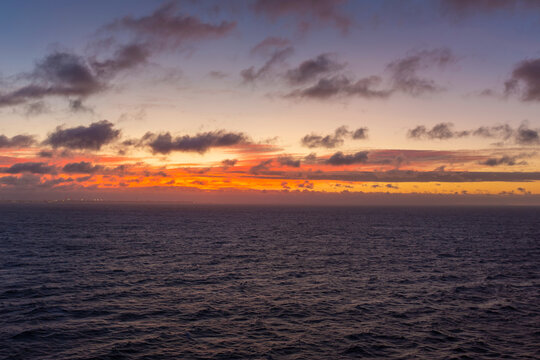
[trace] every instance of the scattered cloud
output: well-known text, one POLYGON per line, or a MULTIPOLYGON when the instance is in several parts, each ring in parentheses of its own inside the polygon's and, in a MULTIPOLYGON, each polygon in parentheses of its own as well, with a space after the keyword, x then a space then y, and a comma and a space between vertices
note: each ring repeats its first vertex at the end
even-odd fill
POLYGON ((383 99, 387 98, 391 95, 392 91, 378 88, 382 81, 381 77, 375 76, 371 76, 354 81, 344 75, 334 75, 336 76, 320 78, 318 82, 311 86, 301 89, 297 89, 284 96, 292 99, 293 98, 327 99, 340 96, 345 97, 351 97, 355 96, 368 99, 383 99))
POLYGON ((282 156, 277 158, 277 162, 281 165, 291 167, 295 167, 297 168, 301 166, 301 160, 293 158, 294 157, 288 156, 282 156))
POLYGON ((272 163, 272 159, 267 159, 269 160, 264 160, 262 161, 258 164, 254 166, 249 169, 249 173, 257 175, 261 172, 270 170, 270 166, 272 163))
POLYGON ((22 163, 17 163, 7 168, 1 168, 1 172, 5 173, 14 174, 26 173, 41 174, 56 174, 57 170, 55 166, 52 166, 46 163, 38 162, 24 162, 22 163))
POLYGON ((301 140, 301 144, 306 147, 311 148, 334 148, 342 145, 347 137, 349 137, 356 140, 365 139, 367 138, 367 128, 359 128, 353 131, 349 131, 346 126, 341 126, 335 130, 334 134, 325 136, 314 134, 304 136, 301 140))
POLYGON ((289 83, 295 85, 301 85, 316 80, 321 76, 329 73, 333 73, 342 69, 347 65, 337 61, 334 54, 326 53, 318 56, 316 58, 307 60, 303 62, 296 68, 288 70, 285 75, 286 78, 289 83))
POLYGON ((219 23, 215 24, 208 23, 195 16, 180 14, 174 2, 167 2, 149 15, 136 18, 131 16, 126 16, 116 20, 105 28, 112 31, 123 30, 133 33, 148 44, 161 48, 168 47, 177 48, 187 42, 199 41, 205 39, 220 38, 229 34, 236 26, 236 22, 223 21, 219 23))
POLYGON ((4 135, 0 135, 0 148, 17 148, 28 147, 34 145, 36 141, 34 136, 26 135, 16 135, 10 138, 4 135))
POLYGON ((524 101, 540 101, 540 58, 537 59, 525 60, 520 63, 515 67, 509 80, 506 81, 505 86, 505 95, 516 94, 524 101))
POLYGON ((149 133, 145 134, 141 142, 150 147, 153 153, 168 154, 173 151, 188 152, 197 152, 202 154, 215 147, 227 147, 242 144, 250 144, 249 138, 243 133, 228 132, 224 130, 200 133, 193 136, 187 135, 174 137, 168 132, 159 134, 149 133))
POLYGON ((100 150, 102 146, 106 145, 118 139, 120 135, 120 130, 114 129, 114 125, 110 122, 104 119, 103 121, 95 122, 87 126, 81 126, 70 128, 57 127, 56 130, 49 134, 44 144, 52 146, 54 148, 62 147, 70 149, 85 150, 100 150))
POLYGON ((104 169, 104 167, 100 165, 93 165, 92 163, 84 161, 80 161, 82 162, 70 163, 66 164, 61 170, 65 173, 72 173, 91 174, 95 173, 104 169))
POLYGON ((408 56, 394 61, 387 65, 387 69, 390 73, 394 90, 403 92, 414 96, 441 91, 443 88, 438 85, 431 79, 423 78, 418 75, 419 71, 435 67, 438 68, 443 68, 449 64, 455 62, 456 59, 450 50, 446 48, 441 49, 425 50, 415 52, 408 56))
POLYGON ((353 154, 345 154, 341 152, 337 152, 330 156, 324 163, 335 166, 345 165, 349 165, 362 163, 366 163, 368 160, 368 151, 360 151, 362 152, 357 152, 353 154))
POLYGON ((536 145, 540 144, 540 129, 532 129, 528 127, 527 123, 522 123, 516 130, 507 124, 488 127, 484 126, 472 130, 454 131, 452 123, 440 123, 429 129, 422 125, 416 127, 408 131, 408 137, 415 139, 436 139, 443 140, 455 138, 460 138, 470 136, 499 139, 505 141, 510 140, 514 143, 520 145, 536 145))
POLYGON ((265 78, 271 74, 274 70, 276 66, 283 63, 295 50, 291 47, 286 47, 275 50, 270 57, 263 66, 258 69, 252 66, 246 69, 242 70, 240 74, 244 82, 247 83, 253 82, 260 79, 265 78))

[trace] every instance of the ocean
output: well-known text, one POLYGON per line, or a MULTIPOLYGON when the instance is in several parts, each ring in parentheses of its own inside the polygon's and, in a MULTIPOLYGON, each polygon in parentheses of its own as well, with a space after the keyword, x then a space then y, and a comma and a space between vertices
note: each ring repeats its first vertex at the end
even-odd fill
POLYGON ((400 359, 540 359, 540 208, 414 207, 279 207, 152 204, 0 204, 0 359, 338 359, 361 358, 400 359))

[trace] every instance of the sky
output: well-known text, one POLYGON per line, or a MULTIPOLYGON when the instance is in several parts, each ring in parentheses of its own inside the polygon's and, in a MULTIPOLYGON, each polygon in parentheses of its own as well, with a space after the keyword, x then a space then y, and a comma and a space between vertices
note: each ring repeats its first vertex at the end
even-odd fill
POLYGON ((68 0, 3 0, 0 9, 0 200, 179 201, 202 203, 427 204, 540 204, 540 1, 532 0, 292 0, 170 1, 148 0, 115 0, 84 2, 68 0))

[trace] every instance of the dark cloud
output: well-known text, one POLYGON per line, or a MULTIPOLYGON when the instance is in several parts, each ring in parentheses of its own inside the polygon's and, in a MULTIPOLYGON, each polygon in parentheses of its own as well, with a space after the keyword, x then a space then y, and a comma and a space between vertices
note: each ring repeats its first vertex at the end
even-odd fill
POLYGON ((453 124, 451 123, 439 123, 428 130, 425 126, 418 126, 415 128, 408 131, 408 137, 415 139, 424 139, 422 138, 431 139, 444 139, 457 138, 467 136, 471 133, 468 131, 463 131, 457 132, 452 130, 453 124))
POLYGON ((93 113, 92 109, 84 105, 84 104, 82 99, 72 99, 74 100, 69 100, 69 109, 71 112, 78 113, 85 113, 83 112, 93 113))
POLYGON ((512 94, 518 94, 523 101, 540 101, 540 57, 539 59, 535 59, 523 61, 517 65, 513 71, 510 79, 505 84, 505 92, 507 95, 512 94))
POLYGON ((0 184, 4 185, 13 186, 23 186, 21 187, 35 186, 40 184, 40 176, 33 175, 29 174, 25 174, 19 177, 17 176, 10 176, 0 177, 0 184))
POLYGON ((43 61, 37 63, 34 72, 28 76, 32 83, 22 87, 9 93, 0 95, 0 106, 6 106, 22 104, 30 100, 40 99, 47 96, 70 96, 85 97, 100 91, 104 88, 104 84, 95 76, 88 64, 83 58, 69 53, 61 52, 57 52, 47 56, 43 61))
POLYGON ((338 71, 344 68, 345 64, 337 62, 333 55, 328 53, 320 55, 313 59, 307 60, 303 62, 296 68, 287 71, 285 76, 289 83, 296 85, 301 85, 318 79, 322 75, 338 71))
POLYGON ((426 126, 421 125, 408 131, 408 137, 415 139, 448 139, 465 137, 470 136, 474 136, 504 140, 505 141, 510 140, 516 144, 521 145, 536 145, 540 144, 540 130, 529 128, 526 123, 521 124, 516 130, 507 124, 488 127, 483 126, 472 130, 456 131, 452 130, 454 124, 450 123, 440 123, 427 130, 426 126))
POLYGON ((515 140, 517 144, 524 145, 539 145, 540 141, 539 130, 532 129, 528 128, 524 123, 517 129, 515 136, 515 140))
POLYGON ((441 68, 456 61, 456 59, 449 49, 443 49, 425 50, 416 52, 404 58, 396 60, 387 65, 387 69, 391 75, 394 90, 401 91, 414 96, 436 92, 443 89, 432 80, 420 77, 418 74, 419 71, 434 67, 441 68))
POLYGON ((31 146, 36 143, 34 136, 26 135, 17 135, 10 138, 9 138, 4 135, 0 135, 0 148, 14 148, 27 147, 31 146))
POLYGON ((259 164, 254 166, 249 169, 249 173, 254 174, 259 174, 260 172, 267 171, 270 169, 270 166, 272 162, 272 159, 268 159, 268 160, 261 161, 259 164))
POLYGON ((57 170, 55 166, 52 166, 46 163, 38 162, 26 162, 24 163, 18 163, 11 166, 7 168, 1 168, 0 172, 14 174, 26 173, 41 174, 56 174, 57 170))
POLYGON ((386 184, 386 187, 390 189, 399 189, 399 187, 392 184, 386 184))
POLYGON ((44 143, 53 147, 53 148, 62 147, 70 149, 85 150, 100 150, 102 146, 109 144, 119 138, 120 134, 120 130, 114 129, 114 125, 110 121, 102 120, 104 121, 94 122, 87 127, 85 126, 81 126, 70 128, 57 127, 55 131, 49 134, 44 143))
POLYGON ((227 132, 224 130, 200 133, 193 136, 187 135, 174 137, 168 132, 160 134, 148 133, 142 138, 142 143, 150 147, 153 153, 168 154, 173 151, 206 153, 209 149, 216 147, 225 147, 242 144, 246 144, 250 143, 248 137, 242 133, 227 132))
POLYGON ((252 67, 242 70, 240 74, 244 82, 253 82, 262 78, 264 78, 271 74, 276 66, 283 63, 295 50, 291 47, 288 47, 276 50, 265 63, 263 66, 258 69, 252 66, 252 67))
POLYGON ((483 126, 476 129, 471 133, 475 136, 489 138, 496 138, 504 140, 508 140, 514 133, 514 131, 509 125, 505 124, 504 125, 500 125, 488 127, 483 126))
POLYGON ((361 163, 366 163, 368 159, 368 151, 362 151, 352 154, 345 154, 341 152, 336 152, 325 161, 326 164, 337 166, 344 165, 349 165, 361 163))
POLYGON ((343 75, 338 75, 334 76, 321 78, 316 84, 306 88, 294 90, 285 96, 291 98, 301 98, 324 99, 341 96, 346 96, 350 97, 355 96, 369 99, 376 98, 382 99, 387 98, 391 95, 392 91, 377 89, 382 81, 380 77, 376 76, 371 76, 354 81, 343 75))
POLYGON ((126 30, 133 33, 150 44, 161 47, 165 46, 176 47, 183 45, 186 41, 199 41, 204 39, 219 38, 229 34, 236 26, 236 22, 223 21, 217 24, 206 23, 197 17, 178 13, 176 5, 172 2, 168 2, 149 15, 136 18, 128 16, 118 19, 106 27, 110 30, 126 30))
POLYGON ((315 134, 305 135, 301 140, 301 144, 306 147, 311 148, 323 147, 324 148, 334 148, 340 146, 344 143, 345 138, 349 137, 356 140, 363 139, 367 139, 367 128, 360 128, 354 131, 349 131, 346 126, 341 126, 335 130, 334 134, 330 135, 323 136, 315 134))
POLYGON ((352 138, 355 140, 367 139, 368 135, 367 137, 368 128, 364 128, 366 127, 362 128, 359 128, 355 130, 352 134, 352 138))
POLYGON ((97 75, 103 78, 109 78, 117 74, 118 72, 136 67, 147 62, 151 53, 147 46, 140 44, 135 44, 135 43, 120 47, 121 48, 117 49, 112 58, 103 61, 93 60, 91 64, 93 69, 97 75))
POLYGON ((295 167, 297 168, 301 166, 301 161, 298 159, 294 159, 293 157, 289 156, 282 156, 277 158, 277 162, 281 165, 291 167, 295 167))
POLYGON ((280 174, 289 180, 298 179, 346 181, 355 182, 454 182, 458 183, 465 182, 490 182, 495 181, 521 182, 536 181, 540 180, 540 172, 494 172, 446 171, 425 171, 403 170, 391 170, 387 171, 343 171, 307 172, 299 173, 293 172, 280 174))
POLYGON ((45 150, 40 150, 37 155, 40 157, 45 158, 52 158, 54 156, 54 152, 53 151, 45 150))
POLYGON ((93 165, 93 164, 89 162, 81 161, 82 162, 70 163, 66 164, 61 170, 65 173, 72 173, 91 174, 95 173, 104 169, 103 166, 99 165, 93 165))
POLYGON ((343 126, 336 129, 334 134, 324 136, 313 134, 308 135, 304 136, 301 140, 302 145, 309 148, 315 148, 319 147, 330 148, 334 148, 343 144, 345 135, 347 135, 348 133, 347 127, 343 126))
POLYGON ((302 29, 308 29, 314 25, 327 24, 333 25, 343 32, 347 32, 352 24, 352 20, 341 8, 348 0, 297 0, 293 1, 287 0, 255 0, 254 9, 256 12, 273 20, 277 20, 289 15, 294 18, 302 29))
POLYGON ((494 166, 505 165, 509 166, 520 165, 527 165, 527 161, 522 161, 518 162, 519 156, 511 156, 505 155, 499 158, 489 158, 484 161, 480 162, 480 164, 490 166, 494 166))
POLYGON ((237 159, 225 159, 221 161, 223 168, 227 169, 236 165, 237 161, 237 159))

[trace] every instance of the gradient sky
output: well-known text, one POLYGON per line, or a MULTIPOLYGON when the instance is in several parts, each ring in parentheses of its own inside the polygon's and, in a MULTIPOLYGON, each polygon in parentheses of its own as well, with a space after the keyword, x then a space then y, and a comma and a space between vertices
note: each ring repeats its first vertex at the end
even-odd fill
POLYGON ((84 2, 68 0, 4 0, 0 5, 0 200, 164 200, 206 202, 239 202, 383 204, 401 203, 540 204, 540 7, 540 0, 412 0, 398 1, 296 0, 168 1, 146 0, 115 0, 84 2))

